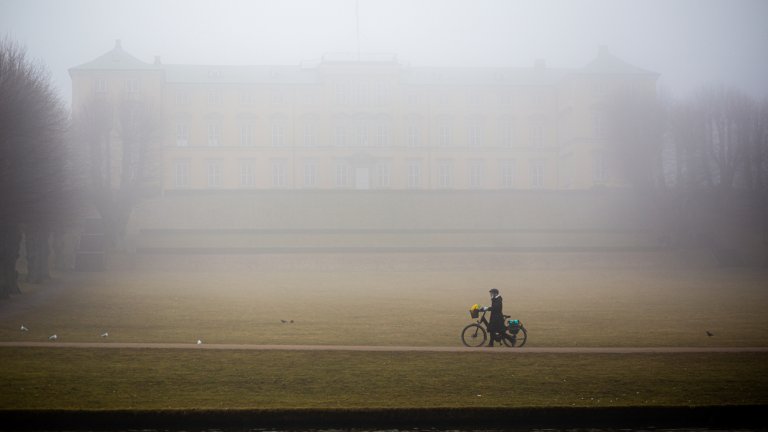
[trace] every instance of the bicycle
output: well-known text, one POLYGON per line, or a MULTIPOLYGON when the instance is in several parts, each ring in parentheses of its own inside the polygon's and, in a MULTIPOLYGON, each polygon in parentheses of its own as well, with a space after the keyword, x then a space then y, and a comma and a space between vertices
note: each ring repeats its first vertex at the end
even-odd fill
MULTIPOLYGON (((486 318, 487 311, 482 311, 482 317, 479 313, 479 309, 476 304, 470 310, 470 314, 473 319, 477 319, 477 322, 466 326, 462 331, 461 338, 464 345, 468 347, 479 347, 484 345, 488 338, 489 330, 488 331, 489 322, 486 318)), ((505 331, 501 334, 501 338, 505 346, 510 347, 521 347, 527 342, 527 330, 519 320, 513 319, 508 315, 503 315, 505 322, 505 331)))

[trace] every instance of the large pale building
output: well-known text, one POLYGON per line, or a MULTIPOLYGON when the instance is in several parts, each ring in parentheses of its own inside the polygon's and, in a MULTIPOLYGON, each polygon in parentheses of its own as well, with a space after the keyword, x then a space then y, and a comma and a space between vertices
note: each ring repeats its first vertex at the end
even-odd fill
POLYGON ((417 190, 464 189, 585 189, 622 182, 606 162, 604 122, 607 98, 614 90, 626 88, 655 95, 657 74, 625 63, 601 47, 596 58, 582 68, 553 68, 541 61, 524 68, 436 67, 412 67, 399 63, 395 56, 326 56, 311 65, 282 66, 166 65, 158 59, 148 64, 125 52, 118 41, 112 50, 90 62, 71 69, 73 113, 94 100, 117 102, 124 99, 144 102, 158 113, 161 119, 157 137, 161 148, 162 190, 365 189, 417 190))

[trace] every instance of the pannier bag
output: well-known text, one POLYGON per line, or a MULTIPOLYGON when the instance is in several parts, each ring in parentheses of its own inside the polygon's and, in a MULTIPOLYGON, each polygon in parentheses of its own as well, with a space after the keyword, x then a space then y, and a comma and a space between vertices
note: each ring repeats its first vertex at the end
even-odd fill
POLYGON ((519 332, 520 328, 520 324, 519 320, 515 319, 510 319, 512 320, 508 320, 508 327, 511 334, 515 335, 519 332))

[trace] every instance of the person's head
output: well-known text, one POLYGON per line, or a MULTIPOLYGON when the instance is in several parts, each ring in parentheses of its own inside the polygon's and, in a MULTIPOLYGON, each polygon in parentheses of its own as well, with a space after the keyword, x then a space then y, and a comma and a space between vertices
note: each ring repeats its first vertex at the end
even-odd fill
POLYGON ((493 298, 499 295, 499 290, 495 288, 493 288, 489 290, 489 291, 491 298, 493 298))

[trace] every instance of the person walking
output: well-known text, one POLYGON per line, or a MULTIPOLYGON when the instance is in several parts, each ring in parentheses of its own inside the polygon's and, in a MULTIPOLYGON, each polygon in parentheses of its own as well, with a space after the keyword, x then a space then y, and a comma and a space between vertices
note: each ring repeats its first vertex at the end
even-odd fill
POLYGON ((503 300, 498 289, 493 288, 489 291, 491 299, 491 306, 485 307, 482 310, 491 312, 488 328, 490 335, 488 347, 493 347, 495 340, 502 344, 502 338, 505 331, 503 308, 503 300))

